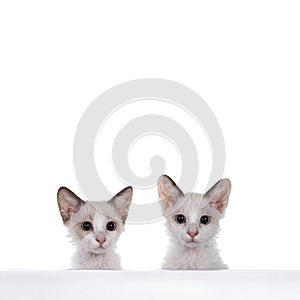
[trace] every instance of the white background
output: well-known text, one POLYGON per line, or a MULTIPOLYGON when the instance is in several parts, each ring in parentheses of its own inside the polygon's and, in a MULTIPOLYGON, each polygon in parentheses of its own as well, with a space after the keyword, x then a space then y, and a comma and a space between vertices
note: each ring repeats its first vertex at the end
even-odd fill
MULTIPOLYGON (((300 269, 299 214, 299 191, 300 148, 299 137, 300 63, 299 20, 300 6, 298 1, 259 1, 84 1, 2 1, 0 5, 0 101, 0 122, 1 140, 0 173, 1 198, 0 219, 0 268, 32 268, 36 269, 67 268, 72 251, 59 215, 56 200, 57 189, 63 184, 84 198, 74 175, 72 157, 74 134, 79 120, 85 109, 99 94, 119 83, 133 79, 151 77, 171 79, 186 85, 201 95, 215 113, 223 130, 227 152, 225 176, 231 179, 233 186, 229 205, 220 236, 219 243, 225 262, 233 269, 300 269)), ((163 229, 163 221, 146 225, 128 225, 119 243, 119 250, 122 254, 124 268, 146 270, 159 268, 167 242, 163 229)), ((141 154, 150 142, 160 154, 171 153, 166 159, 168 174, 176 179, 180 174, 180 162, 175 148, 164 140, 149 138, 132 149, 130 164, 139 175, 147 175, 149 159, 153 153, 148 153, 146 158, 141 154)), ((98 169, 102 179, 108 182, 112 194, 117 192, 125 186, 112 170, 111 159, 107 156, 108 167, 98 169)), ((206 163, 196 191, 203 192, 210 169, 211 157, 206 145, 199 145, 200 160, 206 163)), ((187 117, 182 116, 177 118, 193 137, 201 129, 193 127, 187 117)), ((110 147, 104 136, 99 136, 95 149, 110 147)), ((137 117, 143 113, 138 107, 131 107, 137 117)), ((120 126, 125 125, 113 116, 110 121, 120 126)), ((137 191, 134 201, 139 203, 142 192, 137 191)), ((175 108, 169 108, 169 117, 178 113, 175 108)), ((126 123, 126 107, 122 119, 126 123)), ((99 154, 95 160, 100 164, 101 158, 99 154)), ((153 110, 164 111, 157 105, 153 110)))

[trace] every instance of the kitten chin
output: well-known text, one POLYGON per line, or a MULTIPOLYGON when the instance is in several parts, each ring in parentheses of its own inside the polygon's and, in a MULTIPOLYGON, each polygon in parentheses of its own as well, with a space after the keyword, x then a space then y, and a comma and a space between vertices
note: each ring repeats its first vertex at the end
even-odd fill
POLYGON ((58 192, 57 199, 60 213, 64 223, 68 230, 72 243, 76 249, 72 261, 71 267, 75 269, 119 269, 121 268, 119 255, 115 252, 116 244, 124 228, 125 221, 127 217, 132 198, 132 188, 128 187, 124 189, 108 201, 91 202, 83 201, 71 191, 63 186, 58 192))
POLYGON ((163 175, 158 179, 158 194, 163 214, 166 218, 166 226, 170 241, 169 247, 162 267, 165 269, 223 269, 227 268, 220 256, 215 239, 219 229, 219 222, 224 216, 228 202, 231 186, 229 179, 223 179, 218 182, 204 195, 193 193, 184 194, 170 177, 163 175))

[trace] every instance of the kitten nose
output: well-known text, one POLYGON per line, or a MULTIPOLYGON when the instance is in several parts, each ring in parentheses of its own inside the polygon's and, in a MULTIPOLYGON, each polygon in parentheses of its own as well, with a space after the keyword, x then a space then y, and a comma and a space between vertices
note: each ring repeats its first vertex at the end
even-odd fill
POLYGON ((188 231, 188 233, 193 239, 198 233, 198 231, 188 231))
POLYGON ((198 233, 197 225, 195 224, 190 224, 188 228, 188 232, 187 232, 193 239, 198 233))
POLYGON ((101 246, 106 240, 106 239, 103 233, 101 233, 97 235, 96 240, 101 246))

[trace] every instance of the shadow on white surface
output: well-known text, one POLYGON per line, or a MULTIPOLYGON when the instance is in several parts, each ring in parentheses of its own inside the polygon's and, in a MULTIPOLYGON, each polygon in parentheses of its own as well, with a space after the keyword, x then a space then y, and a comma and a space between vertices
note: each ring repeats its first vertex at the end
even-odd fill
POLYGON ((146 272, 124 271, 86 271, 67 270, 63 271, 0 271, 0 291, 1 299, 74 299, 166 299, 170 297, 174 299, 262 299, 300 299, 300 271, 158 271, 146 272))

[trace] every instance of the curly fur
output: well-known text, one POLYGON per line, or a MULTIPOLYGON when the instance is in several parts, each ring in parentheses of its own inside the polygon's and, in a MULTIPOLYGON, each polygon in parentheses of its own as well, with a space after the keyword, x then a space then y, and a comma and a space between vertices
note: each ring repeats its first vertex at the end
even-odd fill
POLYGON ((109 201, 90 202, 86 202, 82 200, 66 188, 60 188, 58 194, 58 205, 65 225, 69 232, 69 236, 76 250, 72 258, 71 268, 76 269, 121 269, 120 259, 119 255, 115 252, 116 243, 124 229, 124 225, 127 215, 132 196, 132 188, 128 187, 122 191, 109 201), (90 222, 92 226, 91 230, 85 231, 82 227, 83 222, 90 222), (111 231, 107 230, 106 226, 108 222, 114 222, 116 230, 111 231))
POLYGON ((162 175, 158 182, 158 189, 160 202, 164 216, 166 217, 166 226, 168 234, 170 237, 170 243, 168 249, 162 268, 165 269, 226 269, 227 267, 223 262, 220 256, 215 239, 219 230, 219 221, 224 215, 227 206, 231 185, 228 179, 221 180, 204 195, 193 193, 184 194, 168 176, 162 175), (186 221, 182 224, 176 223, 176 216, 180 214, 184 215, 186 221), (208 216, 210 220, 208 224, 201 224, 200 220, 202 216, 208 216), (196 236, 190 235, 192 229, 196 236))

